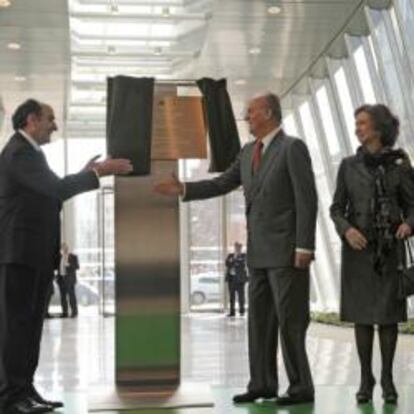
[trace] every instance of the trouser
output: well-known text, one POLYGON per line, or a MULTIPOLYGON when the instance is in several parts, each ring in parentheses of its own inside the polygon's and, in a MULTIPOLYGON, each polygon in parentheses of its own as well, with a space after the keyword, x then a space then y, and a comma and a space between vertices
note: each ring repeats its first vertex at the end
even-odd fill
POLYGON ((239 283, 231 282, 232 281, 228 282, 229 295, 230 307, 230 314, 235 314, 235 310, 236 294, 238 300, 239 310, 240 314, 244 314, 245 310, 245 284, 243 283, 239 283))
POLYGON ((65 281, 65 277, 61 275, 58 275, 57 280, 59 291, 60 298, 62 313, 65 316, 69 315, 68 314, 67 291, 66 283, 65 281))
POLYGON ((12 264, 0 265, 0 382, 0 400, 4 403, 9 403, 20 397, 33 383, 35 373, 39 360, 41 336, 48 298, 52 285, 53 272, 36 270, 26 266, 12 264))
POLYGON ((68 298, 72 316, 76 316, 78 313, 77 301, 76 297, 75 284, 72 280, 68 280, 68 275, 63 277, 61 275, 58 279, 58 283, 60 294, 62 311, 63 315, 68 316, 68 298))
POLYGON ((249 344, 250 381, 248 385, 248 390, 254 392, 278 392, 277 356, 278 331, 280 335, 283 358, 289 382, 288 393, 292 395, 310 396, 314 394, 314 388, 305 346, 306 332, 310 321, 309 302, 309 289, 310 283, 308 270, 300 270, 292 268, 271 268, 267 269, 250 269, 249 298, 248 338, 249 344))

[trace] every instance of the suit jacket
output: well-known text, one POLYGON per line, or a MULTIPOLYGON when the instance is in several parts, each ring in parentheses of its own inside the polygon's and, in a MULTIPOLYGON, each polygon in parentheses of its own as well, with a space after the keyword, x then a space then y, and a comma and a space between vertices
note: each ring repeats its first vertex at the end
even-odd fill
POLYGON ((186 189, 184 201, 203 199, 225 194, 242 185, 245 194, 248 239, 247 248, 248 265, 255 268, 268 268, 293 266, 295 247, 314 250, 315 246, 315 234, 317 210, 317 198, 314 177, 311 164, 311 160, 305 143, 299 139, 288 136, 281 130, 270 143, 262 158, 258 171, 252 176, 252 160, 254 148, 254 143, 249 143, 244 146, 235 162, 222 174, 214 179, 186 183, 186 189))
MULTIPOLYGON (((58 280, 65 281, 66 283, 70 283, 75 284, 77 281, 77 270, 79 269, 79 265, 78 256, 72 253, 68 253, 68 262, 65 269, 65 275, 58 274, 58 280)), ((62 260, 62 255, 60 255, 60 260, 62 260)), ((59 268, 60 270, 60 265, 59 268)))
POLYGON ((18 264, 30 266, 36 269, 50 270, 58 266, 60 239, 60 211, 62 202, 75 195, 98 187, 100 182, 93 171, 83 172, 67 176, 61 179, 49 168, 43 152, 36 150, 20 133, 15 133, 6 145, 0 155, 0 264, 18 264))
POLYGON ((241 252, 237 257, 235 253, 230 253, 227 257, 225 262, 226 268, 226 274, 225 281, 231 283, 243 283, 247 282, 246 254, 241 252))

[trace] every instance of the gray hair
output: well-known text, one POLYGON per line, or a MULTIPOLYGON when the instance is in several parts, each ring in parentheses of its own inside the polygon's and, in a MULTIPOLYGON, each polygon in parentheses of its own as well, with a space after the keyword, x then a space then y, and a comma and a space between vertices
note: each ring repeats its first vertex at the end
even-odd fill
POLYGON ((282 119, 282 113, 280 101, 279 97, 275 94, 270 92, 263 95, 266 100, 267 105, 270 110, 272 115, 278 123, 281 123, 282 119))

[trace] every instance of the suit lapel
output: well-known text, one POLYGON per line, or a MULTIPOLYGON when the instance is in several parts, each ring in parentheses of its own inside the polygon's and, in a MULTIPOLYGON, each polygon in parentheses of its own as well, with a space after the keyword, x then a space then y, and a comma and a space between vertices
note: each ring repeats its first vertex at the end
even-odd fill
POLYGON ((242 164, 243 172, 243 177, 245 177, 245 181, 243 184, 245 191, 249 188, 250 188, 253 177, 252 172, 252 164, 254 149, 254 143, 251 143, 246 149, 246 154, 244 160, 242 164))

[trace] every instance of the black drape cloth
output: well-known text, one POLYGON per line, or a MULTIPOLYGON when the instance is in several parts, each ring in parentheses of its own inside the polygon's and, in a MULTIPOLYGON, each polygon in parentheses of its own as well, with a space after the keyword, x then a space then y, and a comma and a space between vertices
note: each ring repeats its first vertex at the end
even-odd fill
POLYGON ((241 148, 238 132, 230 98, 226 88, 226 79, 215 80, 208 78, 202 78, 196 82, 203 96, 203 104, 204 110, 208 123, 210 146, 210 163, 209 172, 224 172, 236 158, 241 148))
POLYGON ((150 174, 151 156, 152 119, 154 86, 154 78, 136 78, 125 76, 118 76, 107 79, 107 117, 106 121, 107 133, 107 153, 114 158, 126 158, 130 159, 133 165, 133 175, 145 175, 150 174))

